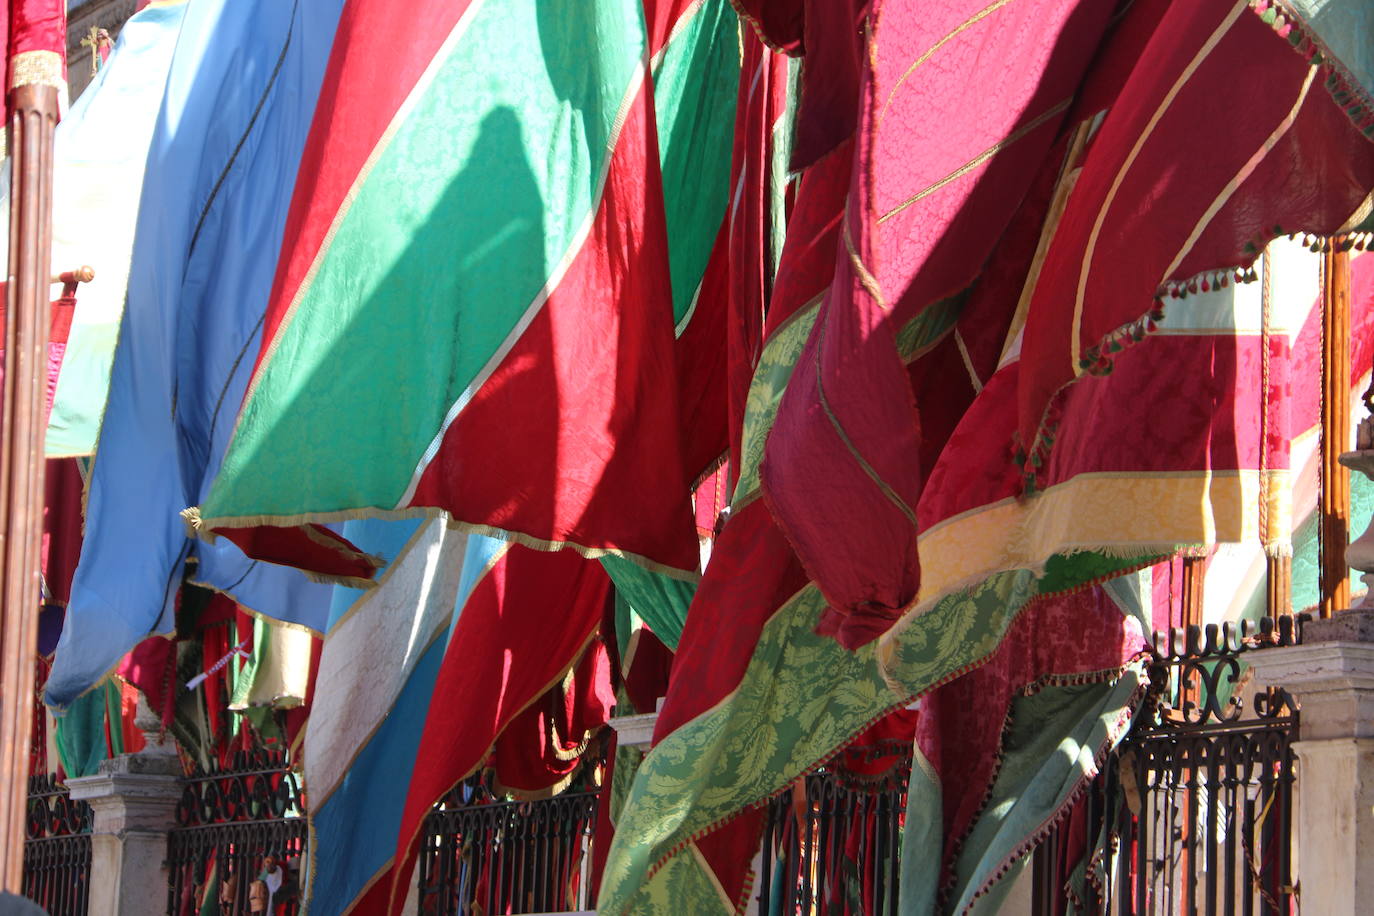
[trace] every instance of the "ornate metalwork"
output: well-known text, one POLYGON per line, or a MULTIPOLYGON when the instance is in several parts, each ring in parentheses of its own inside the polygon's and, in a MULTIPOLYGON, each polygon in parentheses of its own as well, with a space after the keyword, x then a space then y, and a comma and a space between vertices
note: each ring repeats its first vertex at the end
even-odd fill
POLYGON ((260 749, 236 754, 230 766, 199 770, 187 779, 176 813, 177 826, 168 836, 168 861, 170 877, 167 914, 197 913, 208 895, 220 901, 220 914, 248 913, 251 885, 262 873, 266 859, 272 856, 282 870, 283 883, 274 896, 274 913, 295 914, 300 904, 299 869, 307 853, 308 829, 298 779, 284 753, 260 749))
POLYGON ((58 783, 55 774, 34 774, 29 777, 22 894, 43 906, 50 916, 85 916, 89 897, 89 881, 92 853, 91 835, 92 813, 88 804, 71 800, 66 788, 58 783))
POLYGON ((471 778, 458 786, 426 816, 419 865, 420 912, 442 914, 493 913, 519 914, 592 909, 589 888, 592 837, 597 819, 597 790, 569 791, 543 800, 510 801, 497 794, 480 778, 471 778))
POLYGON ((1299 711, 1292 697, 1279 686, 1265 685, 1246 706, 1244 693, 1249 687, 1244 655, 1271 645, 1291 645, 1300 641, 1305 616, 1231 626, 1178 629, 1157 635, 1151 672, 1152 689, 1132 729, 1090 789, 1075 822, 1087 825, 1087 845, 1070 843, 1061 829, 1038 849, 1034 862, 1036 914, 1054 912, 1072 899, 1079 908, 1107 913, 1287 913, 1297 900, 1292 864, 1292 809, 1297 771, 1292 743, 1297 739, 1299 711), (1083 878, 1070 877, 1085 862, 1083 878))
POLYGON ((897 913, 900 869, 900 842, 904 823, 911 759, 909 753, 881 778, 864 783, 825 769, 808 775, 790 792, 785 792, 768 803, 759 886, 759 912, 809 913, 834 912, 897 913), (864 900, 864 889, 869 889, 872 896, 864 900))
POLYGON ((199 771, 187 779, 176 813, 179 829, 228 823, 279 819, 298 814, 303 810, 297 776, 290 770, 283 752, 259 749, 235 754, 231 767, 225 768, 214 765, 207 771, 199 771))

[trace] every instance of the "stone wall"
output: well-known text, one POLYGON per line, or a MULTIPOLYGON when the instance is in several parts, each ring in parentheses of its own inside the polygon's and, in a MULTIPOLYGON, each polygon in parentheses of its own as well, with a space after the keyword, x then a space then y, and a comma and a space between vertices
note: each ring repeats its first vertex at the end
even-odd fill
POLYGON ((117 38, 120 29, 136 10, 138 0, 88 0, 69 13, 67 39, 68 82, 70 100, 74 101, 90 82, 93 75, 91 65, 92 56, 90 47, 81 45, 82 40, 88 37, 92 28, 105 28, 113 38, 117 38))

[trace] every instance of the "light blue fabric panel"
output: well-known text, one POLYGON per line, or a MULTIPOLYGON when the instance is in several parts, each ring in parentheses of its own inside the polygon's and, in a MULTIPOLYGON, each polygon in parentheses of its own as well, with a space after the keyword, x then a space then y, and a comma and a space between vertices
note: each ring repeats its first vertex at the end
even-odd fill
POLYGON ((1293 8, 1306 21, 1322 42, 1361 85, 1366 93, 1374 93, 1374 37, 1374 0, 1291 0, 1293 8))
MULTIPOLYGON (((386 565, 377 570, 376 577, 379 582, 383 580, 391 563, 407 549, 413 540, 419 536, 424 526, 424 519, 417 518, 398 520, 366 519, 345 522, 341 534, 360 550, 383 560, 386 565)), ((343 586, 336 586, 333 591, 327 622, 326 632, 331 631, 335 624, 370 590, 343 586)))
POLYGON ((153 143, 140 207, 126 308, 111 376, 111 389, 91 477, 85 543, 45 699, 59 711, 114 666, 146 634, 171 631, 175 596, 188 555, 199 553, 197 581, 230 592, 240 603, 264 615, 321 629, 326 625, 331 592, 293 569, 250 561, 225 540, 209 546, 188 540, 179 512, 200 502, 221 462, 259 347, 261 330, 296 174, 343 0, 191 0, 185 14, 153 143))

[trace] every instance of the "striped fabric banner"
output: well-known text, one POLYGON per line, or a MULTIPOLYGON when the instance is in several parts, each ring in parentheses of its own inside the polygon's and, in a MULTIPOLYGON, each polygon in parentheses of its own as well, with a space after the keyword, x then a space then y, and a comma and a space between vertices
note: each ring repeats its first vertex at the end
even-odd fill
MULTIPOLYGON (((222 474, 198 513, 203 531, 447 510, 455 524, 545 549, 571 547, 588 556, 615 554, 683 576, 699 564, 688 490, 702 469, 683 459, 682 400, 673 379, 692 359, 674 333, 696 322, 695 293, 723 213, 734 73, 732 15, 723 1, 683 3, 425 0, 400 17, 386 0, 354 0, 344 14, 323 100, 305 155, 259 357, 222 474)), ((719 456, 724 443, 708 443, 696 462, 719 456)))

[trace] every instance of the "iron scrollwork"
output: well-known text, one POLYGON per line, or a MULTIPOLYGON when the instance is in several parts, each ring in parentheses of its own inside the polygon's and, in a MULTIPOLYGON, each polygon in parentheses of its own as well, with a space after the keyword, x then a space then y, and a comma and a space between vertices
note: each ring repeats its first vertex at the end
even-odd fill
POLYGON ((307 853, 308 832, 304 800, 297 775, 283 752, 261 749, 236 753, 228 766, 213 765, 188 776, 176 812, 177 825, 168 837, 169 886, 167 912, 171 914, 202 910, 210 893, 217 895, 220 913, 247 913, 253 884, 261 874, 270 856, 282 870, 283 880, 273 899, 274 912, 296 914, 299 904, 299 869, 307 853))
POLYGON ((183 794, 176 811, 177 825, 182 828, 279 819, 301 813, 303 809, 299 784, 295 773, 288 767, 283 752, 256 750, 236 754, 229 768, 213 765, 207 770, 198 771, 186 780, 183 794))
POLYGON ((475 912, 534 913, 590 909, 589 885, 592 836, 595 828, 599 792, 595 786, 578 787, 546 799, 510 800, 477 775, 456 786, 425 818, 419 864, 420 911, 447 914, 475 912))
POLYGON ((29 777, 29 790, 26 809, 26 840, 24 850, 23 894, 41 905, 52 916, 85 916, 87 911, 92 850, 91 832, 93 815, 88 803, 71 800, 66 788, 58 782, 55 774, 34 774, 29 777))
MULTIPOLYGON (((1151 690, 1133 726, 1083 800, 1090 846, 1085 859, 1091 866, 1080 892, 1095 898, 1087 909, 1113 913, 1287 913, 1296 899, 1292 849, 1293 800, 1297 773, 1295 750, 1300 712, 1293 697, 1280 686, 1266 685, 1246 704, 1243 692, 1249 689, 1245 654, 1300 642, 1304 616, 1217 626, 1179 628, 1157 634, 1150 667, 1151 690)), ((1035 857, 1035 913, 1053 912, 1068 892, 1055 878, 1075 861, 1057 834, 1041 846, 1035 857)))

